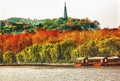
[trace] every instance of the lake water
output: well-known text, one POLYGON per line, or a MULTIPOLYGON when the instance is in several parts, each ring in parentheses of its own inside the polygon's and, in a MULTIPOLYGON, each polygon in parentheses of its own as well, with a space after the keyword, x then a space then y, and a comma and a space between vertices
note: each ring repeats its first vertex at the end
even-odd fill
POLYGON ((53 67, 37 66, 0 66, 0 81, 120 81, 120 67, 101 67, 97 68, 93 67, 82 67, 78 68, 72 67, 53 67))

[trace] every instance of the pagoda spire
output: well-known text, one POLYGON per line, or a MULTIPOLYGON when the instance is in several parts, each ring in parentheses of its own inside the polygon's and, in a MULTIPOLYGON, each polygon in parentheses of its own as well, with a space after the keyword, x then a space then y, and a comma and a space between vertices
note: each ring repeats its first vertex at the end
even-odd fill
POLYGON ((65 19, 69 18, 67 16, 67 12, 66 1, 64 4, 64 19, 65 19))

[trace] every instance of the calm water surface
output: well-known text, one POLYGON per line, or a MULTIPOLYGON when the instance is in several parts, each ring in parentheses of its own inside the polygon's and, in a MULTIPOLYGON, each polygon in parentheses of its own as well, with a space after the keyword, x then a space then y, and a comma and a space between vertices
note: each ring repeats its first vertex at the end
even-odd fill
POLYGON ((78 68, 70 67, 52 67, 36 66, 0 66, 0 81, 120 81, 120 67, 101 67, 97 68, 93 67, 82 67, 78 68))

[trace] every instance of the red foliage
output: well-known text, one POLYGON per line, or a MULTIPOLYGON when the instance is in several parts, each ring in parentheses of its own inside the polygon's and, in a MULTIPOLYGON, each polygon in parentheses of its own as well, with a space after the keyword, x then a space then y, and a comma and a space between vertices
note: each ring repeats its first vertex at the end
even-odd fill
POLYGON ((1 48, 4 52, 9 50, 10 51, 11 51, 15 54, 23 49, 27 46, 28 46, 32 45, 32 41, 30 36, 27 34, 22 34, 14 35, 10 34, 10 35, 1 36, 1 40, 3 41, 0 41, 0 45, 1 43, 0 48, 0 50, 1 48))
POLYGON ((15 54, 20 51, 24 49, 25 47, 30 46, 33 44, 49 43, 58 43, 62 41, 71 40, 77 45, 79 45, 87 41, 88 40, 92 40, 90 39, 94 40, 96 39, 98 40, 102 38, 103 37, 119 37, 120 39, 120 29, 110 29, 106 28, 102 30, 97 30, 93 31, 89 30, 81 31, 68 31, 60 32, 54 31, 50 31, 43 29, 39 29, 34 33, 16 34, 18 35, 8 34, 10 35, 0 35, 0 48, 3 52, 7 51, 11 51, 15 54))

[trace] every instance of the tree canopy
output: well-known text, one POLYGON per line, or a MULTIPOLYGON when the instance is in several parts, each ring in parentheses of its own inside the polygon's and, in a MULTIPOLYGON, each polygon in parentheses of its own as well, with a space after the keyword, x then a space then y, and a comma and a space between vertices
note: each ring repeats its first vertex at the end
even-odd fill
POLYGON ((2 33, 12 33, 16 34, 24 32, 34 32, 39 28, 43 28, 49 30, 58 30, 62 31, 69 30, 77 30, 92 29, 97 29, 95 28, 99 27, 100 23, 96 20, 92 21, 87 18, 83 19, 68 18, 67 20, 61 17, 57 19, 58 18, 49 19, 45 19, 41 20, 33 19, 33 20, 28 18, 28 19, 23 18, 11 17, 13 18, 8 18, 8 19, 3 21, 3 20, 0 21, 1 25, 1 29, 2 33))

